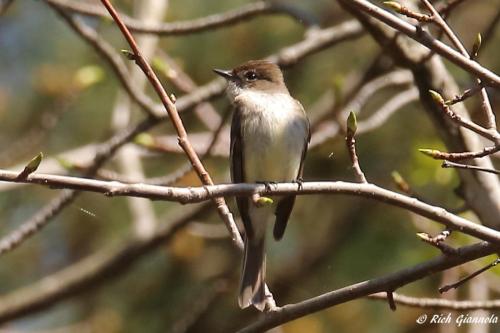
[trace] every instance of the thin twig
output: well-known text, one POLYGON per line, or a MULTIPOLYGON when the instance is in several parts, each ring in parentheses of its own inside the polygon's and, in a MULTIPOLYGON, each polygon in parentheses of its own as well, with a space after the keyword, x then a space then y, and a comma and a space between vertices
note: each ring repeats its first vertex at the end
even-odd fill
POLYGON ((445 102, 448 105, 453 105, 464 101, 468 98, 472 96, 473 96, 484 88, 482 84, 480 83, 478 84, 477 84, 471 88, 465 90, 462 94, 458 95, 457 95, 452 99, 445 102))
POLYGON ((459 125, 470 130, 483 137, 490 140, 496 144, 500 144, 500 133, 494 128, 487 129, 469 120, 465 119, 454 112, 449 105, 447 105, 440 94, 434 91, 430 91, 431 96, 445 114, 453 121, 459 125))
POLYGON ((497 258, 496 260, 484 267, 476 271, 464 278, 453 284, 447 285, 444 286, 439 288, 439 293, 444 293, 450 290, 451 289, 455 289, 459 287, 468 281, 482 273, 494 267, 500 263, 500 258, 497 258))
MULTIPOLYGON (((133 37, 128 29, 123 22, 114 8, 108 0, 101 0, 101 1, 115 21, 131 48, 134 54, 134 59, 137 65, 141 68, 159 97, 166 110, 173 125, 178 135, 179 144, 183 149, 202 183, 206 185, 213 185, 213 181, 190 143, 185 129, 176 107, 161 84, 161 83, 149 64, 142 55, 133 37)), ((232 215, 227 206, 223 197, 218 197, 213 199, 218 211, 219 215, 226 225, 233 241, 237 247, 243 249, 243 243, 242 239, 232 215)))
POLYGON ((455 34, 441 16, 440 14, 428 0, 421 0, 423 3, 432 14, 432 19, 444 32, 451 41, 456 48, 465 56, 469 56, 468 52, 455 34))
POLYGON ((451 162, 446 160, 442 162, 442 167, 445 168, 458 168, 463 169, 474 170, 491 173, 495 174, 500 175, 500 170, 498 170, 490 168, 486 168, 472 165, 462 164, 451 162))
POLYGON ((458 161, 479 158, 487 156, 492 155, 500 151, 500 145, 496 146, 486 147, 483 150, 475 152, 458 152, 454 153, 442 152, 438 150, 430 149, 420 149, 418 150, 426 155, 438 160, 458 161))
POLYGON ((392 1, 385 1, 384 4, 385 5, 391 8, 397 12, 397 13, 416 20, 420 22, 432 22, 434 18, 430 15, 419 13, 414 11, 407 7, 402 5, 398 2, 392 1))

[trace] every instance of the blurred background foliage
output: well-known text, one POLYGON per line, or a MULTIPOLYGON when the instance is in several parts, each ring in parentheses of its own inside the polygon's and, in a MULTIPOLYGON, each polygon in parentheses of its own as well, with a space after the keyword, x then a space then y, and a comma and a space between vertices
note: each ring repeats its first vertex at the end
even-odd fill
MULTIPOLYGON (((17 0, 0 20, 0 167, 6 169, 24 163, 41 150, 48 158, 85 144, 101 142, 112 135, 110 124, 113 106, 120 85, 106 63, 41 1, 17 0)), ((97 332, 179 332, 198 307, 206 303, 209 308, 189 328, 189 332, 231 332, 257 317, 255 310, 238 310, 236 302, 241 257, 227 238, 213 239, 199 237, 188 228, 177 233, 170 243, 143 257, 124 273, 39 313, 13 322, 4 328, 25 331, 81 331, 85 329, 97 332)), ((437 255, 438 251, 416 239, 415 232, 440 232, 436 224, 398 209, 355 197, 317 195, 299 197, 283 242, 268 244, 268 281, 279 304, 297 302, 324 292, 410 266, 437 255)), ((130 233, 132 220, 125 198, 106 198, 97 194, 85 193, 43 230, 14 251, 2 257, 0 267, 0 293, 6 293, 41 279, 108 245, 120 242, 130 233)), ((357 138, 358 152, 363 170, 370 181, 387 188, 395 189, 390 173, 396 170, 404 176, 416 193, 430 201, 452 209, 463 204, 454 192, 459 182, 453 170, 440 168, 440 163, 418 153, 417 148, 445 149, 419 102, 404 106, 382 126, 357 138)), ((211 68, 230 68, 249 59, 262 58, 303 38, 304 27, 285 16, 263 16, 235 26, 187 36, 162 38, 160 45, 199 85, 215 78, 211 68)), ((293 95, 309 110, 326 90, 334 92, 340 102, 351 81, 368 68, 380 49, 367 35, 308 57, 285 72, 286 81, 293 95)), ((435 332, 436 326, 416 326, 415 319, 425 311, 400 306, 396 312, 390 311, 386 303, 367 300, 356 300, 289 323, 282 328, 282 332, 435 332)), ((59 192, 36 186, 26 186, 0 192, 0 232, 3 236, 32 215, 59 192)), ((342 135, 338 135, 308 152, 304 180, 354 180, 342 135)), ((500 5, 498 0, 465 1, 453 14, 450 23, 469 48, 476 35, 485 29, 500 5)), ((170 0, 166 21, 195 18, 241 6, 247 1, 170 0)), ((351 19, 333 0, 297 1, 288 1, 316 18, 323 28, 351 19)), ((185 157, 177 154, 148 154, 144 161, 146 176, 151 177, 166 174, 185 162, 185 157)), ((443 277, 436 275, 403 288, 401 292, 417 296, 436 297, 443 277)), ((118 49, 127 48, 115 25, 105 20, 90 18, 85 21, 95 28, 118 49)), ((500 34, 498 30, 479 58, 482 64, 498 73, 500 69, 500 34)), ((205 163, 217 182, 228 182, 228 160, 223 157, 210 157, 205 163)), ((390 87, 374 95, 358 117, 364 119, 398 91, 390 87)), ((170 203, 153 202, 160 223, 167 223, 173 213, 188 207, 170 203)), ((189 133, 207 130, 192 113, 185 112, 183 118, 189 133)), ((449 69, 462 87, 471 86, 471 78, 450 64, 449 69)), ((222 226, 213 209, 197 222, 222 226)), ((173 132, 171 125, 167 121, 150 132, 155 136, 173 132)), ((117 8, 130 13, 133 0, 113 1, 117 8)), ((196 185, 200 182, 190 173, 178 185, 196 185)), ((213 103, 221 115, 228 103, 220 97, 213 103)), ((466 102, 473 115, 478 109, 478 99, 466 102)), ((464 244, 471 240, 452 235, 454 244, 464 244)), ((181 95, 165 80, 167 91, 181 95)), ((495 109, 499 99, 498 92, 491 97, 495 109)), ((145 117, 139 110, 134 117, 138 120, 145 117)), ((459 296, 468 296, 465 289, 459 296)))

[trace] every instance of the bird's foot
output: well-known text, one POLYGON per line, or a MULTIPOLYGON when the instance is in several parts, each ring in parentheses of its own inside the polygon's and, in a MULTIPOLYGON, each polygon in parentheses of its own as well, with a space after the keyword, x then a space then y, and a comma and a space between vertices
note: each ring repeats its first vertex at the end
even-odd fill
POLYGON ((281 307, 277 306, 273 296, 267 286, 266 285, 265 294, 265 305, 264 312, 267 313, 278 311, 280 308, 281 307))
POLYGON ((276 186, 278 183, 274 181, 258 181, 255 183, 259 184, 263 184, 265 187, 267 192, 272 190, 272 186, 276 187, 276 186))
POLYGON ((299 191, 303 189, 303 183, 304 181, 302 177, 298 177, 294 182, 298 184, 298 189, 299 191))

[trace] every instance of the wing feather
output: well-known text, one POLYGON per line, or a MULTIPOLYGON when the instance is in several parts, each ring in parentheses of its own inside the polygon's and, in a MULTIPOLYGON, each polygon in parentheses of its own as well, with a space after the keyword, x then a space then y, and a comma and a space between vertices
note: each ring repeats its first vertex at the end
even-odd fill
MULTIPOLYGON (((239 107, 235 107, 233 114, 231 126, 230 145, 231 167, 231 178, 233 183, 241 183, 245 182, 244 161, 244 156, 243 152, 244 150, 242 137, 241 118, 241 110, 239 107)), ((253 238, 254 233, 249 214, 249 199, 246 197, 236 197, 236 201, 245 230, 246 235, 249 239, 253 238)))
MULTIPOLYGON (((275 225, 273 231, 273 235, 276 240, 280 240, 283 236, 287 225, 288 220, 291 214, 295 201, 295 195, 290 195, 282 198, 278 203, 275 214, 276 218, 275 225)), ((301 182, 303 173, 304 163, 306 156, 308 145, 310 141, 311 137, 310 124, 308 119, 305 114, 304 110, 302 108, 303 116, 303 121, 306 121, 307 134, 304 141, 301 159, 299 169, 296 180, 301 182)))

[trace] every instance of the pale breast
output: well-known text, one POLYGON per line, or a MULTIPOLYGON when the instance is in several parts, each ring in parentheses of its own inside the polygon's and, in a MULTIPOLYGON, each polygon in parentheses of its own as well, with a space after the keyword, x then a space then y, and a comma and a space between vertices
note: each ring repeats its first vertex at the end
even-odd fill
POLYGON ((242 136, 244 144, 244 164, 245 174, 247 182, 264 181, 291 181, 297 178, 308 129, 307 122, 301 105, 288 94, 270 94, 250 92, 238 96, 240 106, 245 105, 241 116, 242 136))

